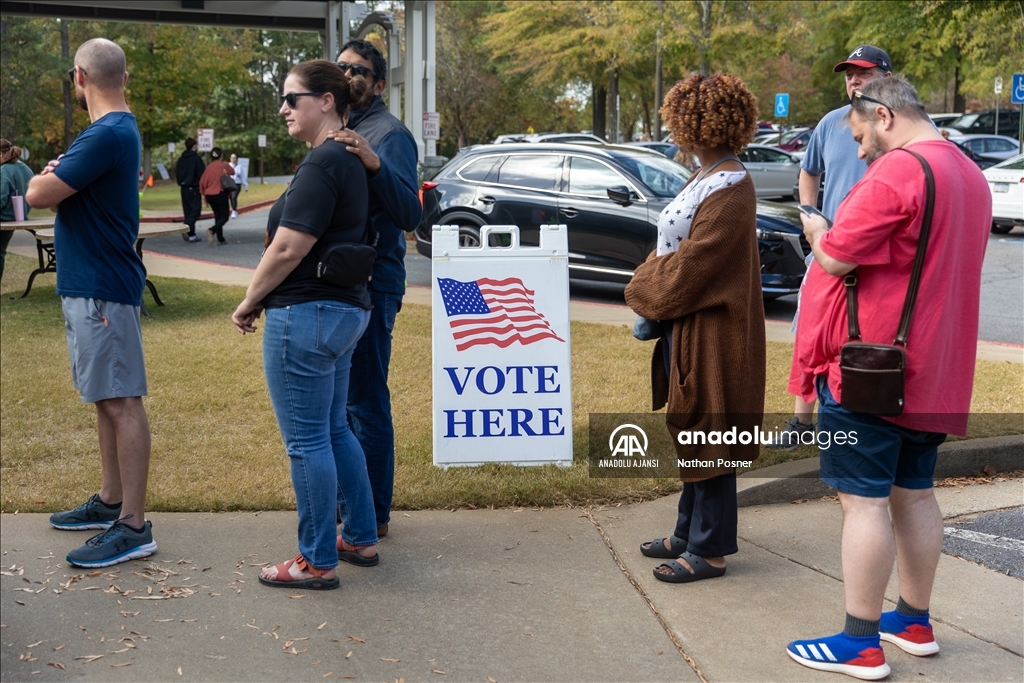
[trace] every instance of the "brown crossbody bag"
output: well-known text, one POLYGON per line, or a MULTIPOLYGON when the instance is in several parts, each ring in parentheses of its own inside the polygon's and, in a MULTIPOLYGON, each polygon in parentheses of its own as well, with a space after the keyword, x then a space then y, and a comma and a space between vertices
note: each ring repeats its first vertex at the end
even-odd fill
POLYGON ((885 416, 897 416, 903 412, 906 362, 906 345, 911 317, 918 291, 932 220, 935 190, 933 174, 926 160, 917 153, 903 149, 917 158, 922 165, 926 181, 926 205, 913 267, 896 337, 891 345, 862 342, 859 328, 856 285, 857 279, 855 270, 845 276, 849 341, 841 348, 839 360, 842 386, 840 403, 847 411, 885 416))

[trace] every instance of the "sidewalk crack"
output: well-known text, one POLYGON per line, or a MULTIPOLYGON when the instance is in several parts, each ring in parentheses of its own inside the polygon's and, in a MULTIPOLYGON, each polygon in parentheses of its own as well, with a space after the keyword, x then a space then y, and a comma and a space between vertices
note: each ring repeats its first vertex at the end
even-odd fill
POLYGON ((684 649, 667 623, 650 598, 630 573, 613 546, 610 539, 598 521, 593 517, 591 507, 583 508, 584 514, 597 530, 616 564, 632 586, 646 603, 679 653, 699 678, 702 683, 708 683, 695 661, 684 649))

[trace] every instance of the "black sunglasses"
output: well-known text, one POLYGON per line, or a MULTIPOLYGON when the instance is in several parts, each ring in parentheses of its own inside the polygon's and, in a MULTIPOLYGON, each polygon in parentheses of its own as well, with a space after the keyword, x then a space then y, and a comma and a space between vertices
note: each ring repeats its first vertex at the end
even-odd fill
POLYGON ((297 98, 305 96, 320 96, 324 94, 323 92, 300 92, 298 93, 290 93, 280 96, 281 102, 287 104, 289 108, 294 109, 297 105, 297 98))
POLYGON ((368 77, 373 78, 375 75, 372 69, 363 65, 351 64, 339 61, 335 63, 344 71, 353 73, 356 76, 367 78, 368 77))
POLYGON ((67 72, 68 77, 74 82, 76 69, 80 70, 87 75, 87 71, 84 68, 76 66, 72 66, 67 72))
POLYGON ((883 106, 888 112, 891 118, 894 118, 894 113, 890 107, 885 103, 871 97, 863 95, 861 91, 854 91, 854 97, 883 106))

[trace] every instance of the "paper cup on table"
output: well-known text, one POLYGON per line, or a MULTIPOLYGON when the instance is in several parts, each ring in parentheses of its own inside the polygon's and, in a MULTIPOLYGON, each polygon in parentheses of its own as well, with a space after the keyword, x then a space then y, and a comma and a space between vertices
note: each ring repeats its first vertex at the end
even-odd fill
POLYGON ((17 222, 22 222, 25 220, 24 203, 24 197, 16 195, 10 197, 12 204, 14 216, 14 220, 17 222))

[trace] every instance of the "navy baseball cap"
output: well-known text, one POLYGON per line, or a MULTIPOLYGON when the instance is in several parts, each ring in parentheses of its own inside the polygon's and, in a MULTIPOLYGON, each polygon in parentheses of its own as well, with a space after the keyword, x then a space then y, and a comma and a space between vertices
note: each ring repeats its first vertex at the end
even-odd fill
POLYGON ((841 72, 846 70, 850 66, 857 66, 863 68, 871 68, 878 67, 887 72, 891 72, 892 68, 890 59, 887 53, 879 48, 871 45, 861 45, 851 52, 847 60, 838 64, 834 68, 834 72, 841 72))

